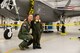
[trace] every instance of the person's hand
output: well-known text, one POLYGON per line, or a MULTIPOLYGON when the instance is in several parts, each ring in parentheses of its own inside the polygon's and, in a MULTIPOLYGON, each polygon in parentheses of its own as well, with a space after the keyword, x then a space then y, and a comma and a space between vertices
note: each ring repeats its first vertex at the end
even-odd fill
POLYGON ((28 40, 26 39, 23 40, 26 42, 28 42, 28 40))
POLYGON ((30 35, 32 35, 32 33, 27 34, 30 35))
POLYGON ((34 36, 30 35, 32 38, 33 40, 33 37, 34 36))

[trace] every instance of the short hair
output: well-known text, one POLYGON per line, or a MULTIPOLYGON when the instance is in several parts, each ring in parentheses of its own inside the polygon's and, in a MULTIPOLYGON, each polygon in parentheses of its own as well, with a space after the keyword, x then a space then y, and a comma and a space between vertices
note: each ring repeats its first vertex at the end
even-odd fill
POLYGON ((34 17, 35 17, 40 14, 35 14, 34 17))
POLYGON ((26 19, 27 22, 29 16, 33 16, 33 14, 29 14, 26 19))

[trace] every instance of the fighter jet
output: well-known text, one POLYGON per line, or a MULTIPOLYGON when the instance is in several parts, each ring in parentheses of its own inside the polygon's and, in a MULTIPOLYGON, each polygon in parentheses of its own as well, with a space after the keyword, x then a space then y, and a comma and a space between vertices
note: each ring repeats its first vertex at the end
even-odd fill
MULTIPOLYGON (((80 16, 80 11, 74 10, 69 10, 68 8, 71 2, 71 0, 68 0, 67 4, 63 7, 61 8, 62 7, 52 8, 51 6, 47 5, 49 3, 46 4, 40 1, 36 0, 35 0, 34 7, 34 14, 38 13, 38 15, 39 13, 43 22, 55 22, 59 20, 60 20, 61 15, 63 17, 67 17, 65 18, 69 17, 80 16)), ((14 20, 18 18, 21 20, 25 20, 23 19, 27 18, 29 12, 30 6, 30 1, 28 0, 1 0, 0 3, 1 7, 0 5, 0 15, 4 16, 5 17, 13 18, 14 20), (18 16, 19 14, 19 18, 18 16)), ((59 2, 61 2, 60 0, 59 2)), ((62 0, 62 1, 63 1, 64 0, 62 0)))
MULTIPOLYGON (((36 3, 34 8, 35 8, 36 13, 38 13, 41 14, 42 18, 43 21, 45 21, 45 22, 53 22, 53 21, 56 22, 56 21, 60 20, 61 17, 63 17, 63 20, 64 18, 68 18, 68 17, 80 16, 80 10, 77 10, 78 9, 74 10, 70 7, 70 5, 72 1, 71 0, 66 0, 66 2, 61 2, 66 4, 63 4, 64 6, 61 5, 61 3, 59 5, 61 5, 61 6, 56 6, 56 7, 54 6, 55 3, 54 2, 42 1, 41 2, 37 1, 35 3, 36 3), (71 9, 69 9, 69 6, 71 9), (53 5, 50 4, 52 3, 53 5), (38 5, 36 6, 36 5, 38 5), (55 7, 55 8, 54 7, 55 7)), ((76 6, 75 8, 77 8, 76 6)), ((60 2, 60 1, 59 1, 60 2)), ((74 5, 73 5, 74 6, 74 5)))

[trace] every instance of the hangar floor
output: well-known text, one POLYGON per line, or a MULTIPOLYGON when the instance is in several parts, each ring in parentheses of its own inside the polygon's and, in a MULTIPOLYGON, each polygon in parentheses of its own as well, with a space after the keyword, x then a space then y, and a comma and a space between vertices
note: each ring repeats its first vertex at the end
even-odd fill
POLYGON ((1 34, 0 39, 0 53, 80 53, 80 40, 76 37, 79 37, 80 35, 80 31, 78 30, 80 27, 80 26, 76 26, 78 27, 75 26, 73 27, 68 27, 66 28, 67 34, 65 36, 61 36, 60 34, 55 31, 57 30, 54 30, 54 33, 44 33, 42 34, 41 43, 42 49, 32 49, 32 44, 29 49, 24 50, 20 50, 18 46, 19 44, 22 40, 19 40, 17 37, 17 31, 15 30, 13 30, 13 34, 14 32, 12 39, 8 40, 5 40, 2 35, 2 34, 4 30, 2 29, 0 29, 0 36, 1 34))

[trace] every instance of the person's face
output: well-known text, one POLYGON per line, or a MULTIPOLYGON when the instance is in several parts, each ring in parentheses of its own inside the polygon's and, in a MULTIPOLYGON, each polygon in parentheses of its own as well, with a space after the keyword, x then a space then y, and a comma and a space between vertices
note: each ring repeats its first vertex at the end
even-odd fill
POLYGON ((41 19, 40 18, 40 16, 38 15, 34 18, 37 20, 41 19))
POLYGON ((29 21, 32 21, 33 19, 33 15, 29 15, 28 18, 29 21))

